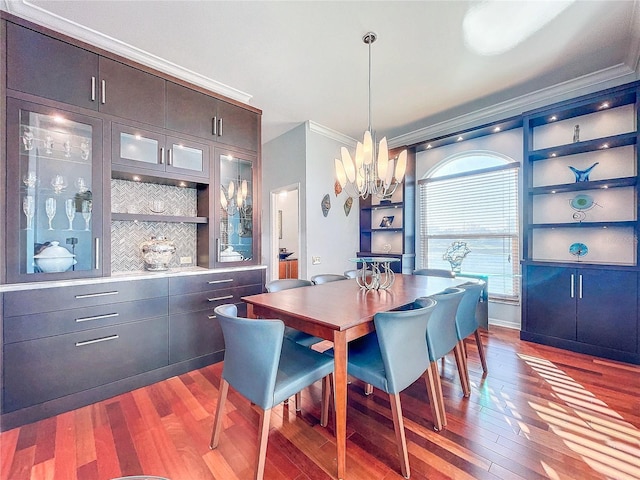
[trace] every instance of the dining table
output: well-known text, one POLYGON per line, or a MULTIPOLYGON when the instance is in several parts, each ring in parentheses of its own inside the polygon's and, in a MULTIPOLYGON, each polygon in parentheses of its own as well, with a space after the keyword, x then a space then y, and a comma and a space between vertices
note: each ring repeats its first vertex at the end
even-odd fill
POLYGON ((386 289, 368 290, 360 287, 355 279, 342 280, 322 284, 242 297, 243 301, 247 303, 247 315, 251 318, 280 319, 288 326, 332 342, 334 351, 334 377, 335 429, 337 456, 337 478, 346 479, 346 431, 347 409, 347 375, 348 343, 373 331, 374 327, 373 319, 376 313, 392 310, 412 302, 417 298, 436 294, 447 288, 458 286, 467 280, 461 279, 400 274, 396 274, 393 284, 386 289))

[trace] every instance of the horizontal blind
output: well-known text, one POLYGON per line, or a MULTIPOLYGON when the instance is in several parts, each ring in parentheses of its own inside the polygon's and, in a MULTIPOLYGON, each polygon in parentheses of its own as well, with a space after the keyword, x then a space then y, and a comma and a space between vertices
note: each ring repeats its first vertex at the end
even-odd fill
POLYGON ((420 231, 422 258, 422 266, 429 268, 449 268, 448 262, 441 257, 451 242, 461 240, 466 242, 471 252, 463 261, 463 271, 491 274, 488 290, 492 298, 508 301, 517 301, 519 297, 519 270, 518 163, 514 162, 506 165, 444 177, 420 180, 420 231))

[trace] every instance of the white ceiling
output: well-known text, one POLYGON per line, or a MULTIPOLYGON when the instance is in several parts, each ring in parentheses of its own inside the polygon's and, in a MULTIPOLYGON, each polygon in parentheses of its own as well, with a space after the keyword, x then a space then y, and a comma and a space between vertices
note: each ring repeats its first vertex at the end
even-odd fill
MULTIPOLYGON (((427 133, 432 125, 480 109, 503 116, 515 105, 522 111, 542 95, 570 92, 586 85, 636 80, 640 53, 640 5, 637 1, 577 1, 509 51, 495 55, 480 55, 465 45, 463 30, 464 15, 479 1, 380 1, 374 2, 286 1, 122 1, 4 0, 3 9, 158 68, 243 100, 263 110, 263 143, 308 120, 358 139, 367 125, 368 50, 361 37, 370 29, 378 34, 378 40, 373 46, 372 121, 379 138, 384 135, 404 141, 427 133)), ((501 15, 490 17, 495 26, 486 28, 486 34, 526 31, 521 22, 533 17, 529 13, 522 19, 506 9, 514 2, 500 2, 505 25, 496 27, 501 15)), ((545 1, 532 2, 536 11, 545 7, 545 1)), ((525 2, 517 2, 518 9, 526 7, 525 2)))

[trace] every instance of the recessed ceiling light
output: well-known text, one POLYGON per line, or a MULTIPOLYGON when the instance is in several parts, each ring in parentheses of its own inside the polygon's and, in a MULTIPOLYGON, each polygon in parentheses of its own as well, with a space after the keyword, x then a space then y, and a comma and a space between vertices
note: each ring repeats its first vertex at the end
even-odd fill
POLYGON ((494 128, 493 131, 496 132, 500 132, 501 130, 502 129, 498 126, 494 128))
POLYGON ((552 153, 551 152, 550 157, 556 157, 557 156, 556 153, 552 153))
POLYGON ((557 120, 557 116, 553 115, 549 120, 551 121, 555 121, 557 120))
POLYGON ((606 143, 602 145, 601 148, 605 149, 608 148, 609 148, 609 147, 608 143, 606 143))
POLYGON ((609 102, 603 102, 600 106, 599 108, 602 109, 608 108, 610 106, 609 102))
POLYGON ((429 143, 426 148, 429 149, 433 148, 432 147, 431 143, 430 145, 429 143))
POLYGON ((604 189, 608 189, 608 185, 603 185, 602 188, 604 189))
POLYGON ((459 136, 456 141, 457 141, 459 142, 464 140, 462 136, 459 136))
POLYGON ((554 190, 552 190, 551 193, 554 194, 557 192, 554 190))

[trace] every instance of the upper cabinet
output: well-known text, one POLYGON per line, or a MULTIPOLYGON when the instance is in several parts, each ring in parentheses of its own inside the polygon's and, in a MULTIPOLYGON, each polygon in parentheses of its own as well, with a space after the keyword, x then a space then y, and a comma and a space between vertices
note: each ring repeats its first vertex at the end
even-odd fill
POLYGON ((7 89, 18 91, 81 107, 100 111, 109 114, 158 126, 164 126, 165 114, 165 80, 156 76, 29 29, 9 22, 7 26, 7 89))
POLYGON ((75 114, 62 110, 9 98, 7 105, 7 197, 7 280, 17 282, 100 276, 103 268, 102 254, 102 120, 93 117, 75 114))
POLYGON ((527 113, 524 118, 525 152, 524 178, 525 194, 524 224, 525 228, 524 259, 529 261, 576 262, 591 264, 636 266, 638 255, 638 150, 638 101, 637 85, 633 84, 615 88, 527 113))
POLYGON ((224 101, 171 82, 167 82, 167 117, 166 128, 219 143, 252 151, 257 151, 259 143, 259 138, 260 119, 259 115, 251 111, 224 101))

